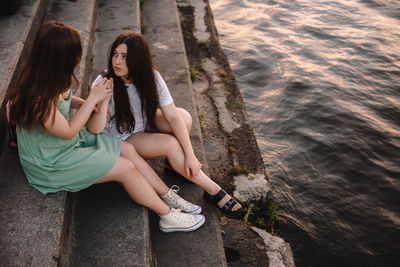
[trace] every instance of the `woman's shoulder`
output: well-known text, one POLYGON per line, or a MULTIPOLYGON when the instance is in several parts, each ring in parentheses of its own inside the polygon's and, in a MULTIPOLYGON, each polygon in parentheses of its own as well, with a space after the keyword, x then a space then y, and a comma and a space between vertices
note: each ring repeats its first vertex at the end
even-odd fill
POLYGON ((156 69, 153 69, 155 76, 156 80, 158 80, 162 79, 163 80, 161 73, 156 69))

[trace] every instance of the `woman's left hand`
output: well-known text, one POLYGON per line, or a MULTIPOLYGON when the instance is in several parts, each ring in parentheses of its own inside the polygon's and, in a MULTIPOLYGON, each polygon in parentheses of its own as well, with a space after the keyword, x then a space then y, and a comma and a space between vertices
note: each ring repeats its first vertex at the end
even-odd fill
POLYGON ((198 160, 196 156, 192 155, 193 156, 186 156, 185 161, 185 169, 187 176, 191 178, 192 179, 196 177, 199 173, 201 168, 201 164, 198 160))

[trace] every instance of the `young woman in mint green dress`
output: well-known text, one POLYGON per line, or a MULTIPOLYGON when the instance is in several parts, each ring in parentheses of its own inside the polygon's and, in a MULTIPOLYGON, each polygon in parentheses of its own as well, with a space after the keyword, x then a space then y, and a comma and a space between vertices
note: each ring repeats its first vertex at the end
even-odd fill
POLYGON ((37 35, 30 55, 19 76, 15 87, 10 91, 11 119, 17 126, 18 149, 21 163, 29 183, 38 190, 45 194, 63 190, 75 192, 86 188, 94 184, 114 181, 121 183, 131 198, 138 203, 151 209, 161 217, 159 225, 161 230, 165 232, 182 231, 192 231, 204 224, 204 216, 182 212, 166 205, 147 181, 138 171, 133 162, 137 162, 137 153, 132 145, 111 136, 100 133, 105 123, 108 103, 113 93, 113 80, 105 78, 91 89, 88 98, 84 101, 78 97, 73 97, 70 87, 73 79, 77 82, 74 72, 75 67, 79 64, 82 55, 81 38, 79 33, 76 29, 59 22, 50 21, 43 24, 37 35), (71 119, 68 113, 71 106, 80 107, 71 119), (87 123, 87 130, 83 127, 87 123))

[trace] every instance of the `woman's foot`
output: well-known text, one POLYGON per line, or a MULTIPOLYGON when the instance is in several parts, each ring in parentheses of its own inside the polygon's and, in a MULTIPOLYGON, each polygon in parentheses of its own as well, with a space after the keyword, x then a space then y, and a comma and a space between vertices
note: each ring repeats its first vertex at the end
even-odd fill
POLYGON ((193 231, 197 229, 202 226, 205 222, 205 218, 203 215, 199 215, 184 213, 177 209, 171 208, 170 212, 165 215, 160 215, 160 219, 159 226, 160 230, 164 232, 172 232, 181 231, 186 232, 193 231))
POLYGON ((215 205, 217 207, 226 214, 231 217, 239 217, 241 214, 242 209, 241 204, 237 202, 234 198, 229 195, 222 189, 220 189, 217 194, 213 195, 211 195, 206 192, 204 194, 204 198, 215 205))
POLYGON ((181 189, 177 185, 173 185, 165 195, 160 196, 161 199, 169 206, 176 209, 179 209, 187 213, 196 214, 200 214, 202 210, 201 207, 191 203, 185 200, 176 193, 181 189))

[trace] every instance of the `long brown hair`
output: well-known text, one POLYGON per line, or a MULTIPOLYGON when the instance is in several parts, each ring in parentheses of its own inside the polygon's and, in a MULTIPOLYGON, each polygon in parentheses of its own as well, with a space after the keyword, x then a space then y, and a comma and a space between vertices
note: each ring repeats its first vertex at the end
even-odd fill
MULTIPOLYGON (((56 103, 60 94, 67 91, 71 86, 73 78, 78 83, 74 73, 74 68, 79 64, 82 54, 81 37, 79 32, 72 27, 56 21, 50 21, 43 24, 40 28, 37 34, 31 51, 25 64, 16 81, 16 85, 10 92, 9 97, 12 104, 10 113, 12 121, 19 126, 31 132, 36 122, 43 127, 49 117, 52 110, 56 107, 56 103)), ((54 111, 53 123, 55 116, 54 111)))
POLYGON ((146 114, 147 122, 152 130, 156 130, 155 118, 156 110, 159 106, 159 102, 156 81, 154 71, 156 68, 153 63, 150 49, 144 36, 138 33, 125 33, 118 36, 116 40, 112 44, 108 52, 108 71, 102 75, 114 79, 114 91, 115 115, 110 119, 115 119, 117 128, 120 133, 131 132, 135 129, 135 120, 133 112, 130 105, 127 89, 122 79, 115 74, 112 64, 112 59, 115 49, 121 44, 127 44, 127 53, 126 62, 129 72, 127 78, 132 81, 138 91, 142 108, 142 115, 146 114))

